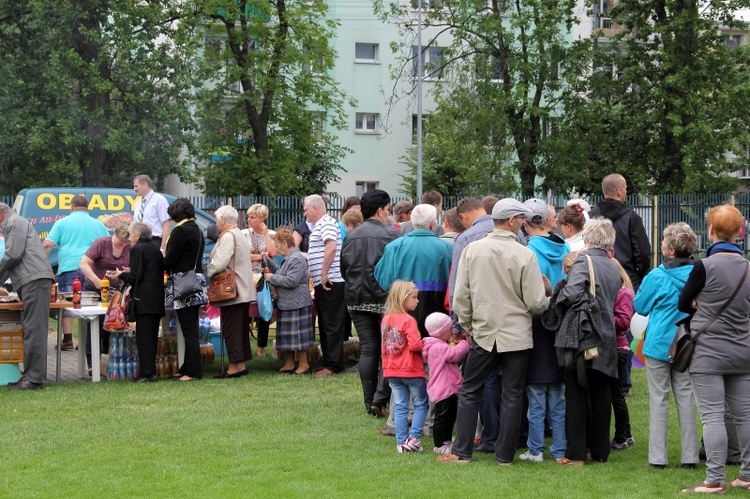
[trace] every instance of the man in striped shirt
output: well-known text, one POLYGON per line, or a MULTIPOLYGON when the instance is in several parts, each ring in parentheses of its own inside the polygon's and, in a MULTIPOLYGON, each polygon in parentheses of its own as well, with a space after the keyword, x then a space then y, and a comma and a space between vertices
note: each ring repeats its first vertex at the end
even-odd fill
POLYGON ((315 375, 320 376, 330 376, 343 370, 342 362, 346 315, 345 289, 344 280, 341 275, 339 262, 342 243, 341 234, 338 222, 327 213, 325 202, 320 195, 311 195, 304 199, 304 211, 307 221, 316 225, 309 237, 308 258, 309 271, 313 281, 318 317, 321 347, 325 366, 315 375))

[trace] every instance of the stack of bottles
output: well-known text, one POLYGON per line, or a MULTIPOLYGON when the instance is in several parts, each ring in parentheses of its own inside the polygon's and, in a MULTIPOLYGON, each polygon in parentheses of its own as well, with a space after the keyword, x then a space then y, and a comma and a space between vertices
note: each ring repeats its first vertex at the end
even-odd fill
POLYGON ((210 364, 215 362, 215 353, 213 345, 210 341, 211 321, 208 317, 199 318, 199 333, 201 357, 202 364, 210 364))
POLYGON ((158 340, 156 358, 156 363, 157 377, 161 378, 174 376, 178 374, 179 367, 178 362, 176 319, 173 315, 169 322, 169 330, 161 335, 158 340))
POLYGON ((108 380, 131 380, 140 376, 140 368, 135 333, 113 333, 110 335, 109 352, 109 358, 106 371, 108 380))

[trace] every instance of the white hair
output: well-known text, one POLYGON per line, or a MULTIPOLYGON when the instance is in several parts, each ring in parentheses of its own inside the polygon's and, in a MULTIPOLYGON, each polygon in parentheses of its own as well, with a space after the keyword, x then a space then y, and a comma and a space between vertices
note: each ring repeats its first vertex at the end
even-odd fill
POLYGON ((599 248, 607 250, 612 250, 614 246, 616 234, 612 224, 611 220, 601 217, 589 220, 585 225, 582 236, 586 246, 591 247, 599 248))
POLYGON ((238 221, 238 213, 236 209, 229 205, 224 205, 217 209, 215 213, 215 218, 218 220, 224 218, 226 222, 232 224, 236 224, 238 221))
POLYGON ((326 209, 326 206, 322 196, 315 194, 308 196, 304 199, 304 205, 314 206, 324 210, 326 209))
POLYGON ((437 217, 437 210, 434 205, 426 204, 419 204, 412 210, 411 219, 412 225, 416 228, 428 228, 431 223, 436 221, 437 217))

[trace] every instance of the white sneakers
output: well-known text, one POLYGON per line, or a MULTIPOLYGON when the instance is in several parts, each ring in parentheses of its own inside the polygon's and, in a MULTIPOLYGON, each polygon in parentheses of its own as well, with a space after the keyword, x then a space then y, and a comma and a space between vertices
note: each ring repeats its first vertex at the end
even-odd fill
POLYGON ((415 439, 409 436, 406 441, 402 444, 397 445, 397 453, 419 452, 423 452, 423 448, 419 439, 415 439))
POLYGON ((531 451, 526 451, 526 452, 520 455, 519 454, 519 459, 526 461, 537 462, 543 462, 543 453, 539 452, 541 453, 535 455, 530 452, 531 451))

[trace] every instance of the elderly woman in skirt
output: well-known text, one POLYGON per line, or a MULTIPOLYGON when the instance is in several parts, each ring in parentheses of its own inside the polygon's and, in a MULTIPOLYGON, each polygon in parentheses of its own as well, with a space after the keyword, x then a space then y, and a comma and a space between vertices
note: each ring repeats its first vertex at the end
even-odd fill
POLYGON ((308 284, 308 267, 307 260, 296 246, 292 232, 283 228, 275 234, 274 241, 278 252, 286 258, 275 273, 265 273, 265 280, 275 286, 278 294, 276 347, 279 352, 286 352, 286 362, 279 372, 286 374, 312 374, 307 357, 307 350, 314 345, 314 323, 312 311, 312 300, 308 284), (298 352, 299 364, 295 370, 294 352, 298 352))

